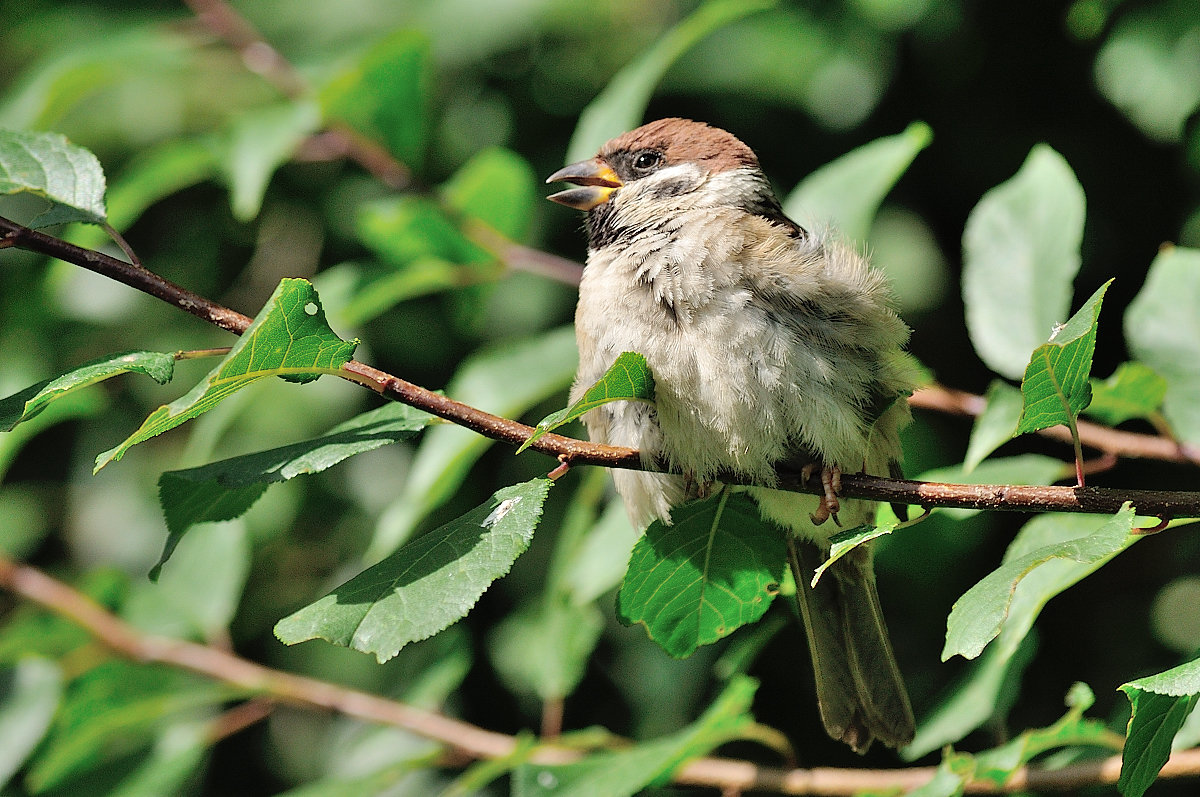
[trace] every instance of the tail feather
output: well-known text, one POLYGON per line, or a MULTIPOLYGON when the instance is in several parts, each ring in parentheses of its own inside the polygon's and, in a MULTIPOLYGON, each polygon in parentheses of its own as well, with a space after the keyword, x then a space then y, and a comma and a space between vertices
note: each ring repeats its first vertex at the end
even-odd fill
POLYGON ((825 559, 825 552, 811 541, 793 538, 789 546, 789 556, 796 583, 796 592, 807 635, 816 681, 818 702, 825 731, 860 753, 866 751, 875 738, 892 747, 902 747, 913 739, 915 724, 909 699, 893 653, 876 590, 869 549, 857 549, 831 566, 816 588, 809 587, 813 571, 825 559))

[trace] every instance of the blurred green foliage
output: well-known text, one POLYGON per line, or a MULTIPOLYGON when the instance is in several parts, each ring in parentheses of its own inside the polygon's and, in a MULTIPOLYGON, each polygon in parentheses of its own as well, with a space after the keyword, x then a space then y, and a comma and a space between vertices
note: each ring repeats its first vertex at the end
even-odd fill
MULTIPOLYGON (((845 221, 893 281, 916 355, 943 384, 983 394, 999 369, 971 347, 968 306, 997 290, 959 291, 967 217, 987 191, 1013 177, 1030 151, 1060 156, 1087 197, 1086 221, 1037 229, 1037 245, 1075 263, 1059 279, 1030 268, 1031 296, 1052 293, 1053 312, 1029 312, 1034 299, 991 309, 1036 345, 1111 276, 1091 373, 1101 378, 1138 359, 1164 378, 1120 400, 1136 412, 1108 417, 1142 432, 1167 424, 1197 442, 1195 252, 1162 253, 1148 291, 1140 290, 1161 243, 1200 247, 1200 17, 1189 0, 971 3, 960 0, 822 0, 699 7, 695 2, 535 0, 238 0, 232 5, 292 67, 258 46, 239 53, 181 3, 0 0, 0 129, 56 132, 97 155, 108 177, 108 219, 153 271, 249 315, 260 310, 283 277, 313 277, 335 333, 361 341, 356 358, 478 406, 531 422, 560 407, 573 369, 572 286, 496 256, 508 241, 583 260, 577 215, 541 200, 540 178, 564 164, 573 136, 675 114, 727 127, 755 149, 774 184, 819 222, 841 210, 826 183, 802 179, 850 151, 838 178, 875 204, 845 221), (346 158, 331 129, 377 149, 373 170, 346 158), (587 109, 594 127, 575 129, 587 109)), ((154 585, 146 579, 167 537, 156 488, 161 474, 317 437, 379 403, 364 389, 330 378, 304 386, 265 379, 93 476, 90 464, 212 368, 183 360, 170 386, 127 375, 76 391, 0 438, 0 547, 71 580, 142 630, 224 644, 266 663, 439 709, 505 732, 537 727, 557 704, 569 730, 595 725, 638 739, 662 737, 647 773, 746 732, 747 671, 760 681, 753 716, 793 738, 801 765, 892 765, 887 750, 857 758, 821 734, 801 635, 777 601, 767 621, 680 661, 616 621, 612 591, 634 537, 600 477, 577 468, 558 481, 528 550, 462 622, 379 665, 370 656, 318 642, 284 648, 272 627, 410 539, 465 514, 502 488, 546 474, 554 462, 494 445, 460 428, 440 427, 272 487, 240 519, 192 528, 154 585)), ((8 794, 431 794, 458 776, 429 766, 430 745, 397 730, 279 708, 264 722, 214 743, 213 723, 238 695, 179 673, 110 659, 66 622, 17 606, 0 633, 0 762, 8 794)), ((1028 739, 1098 737, 1076 703, 1060 721, 1062 697, 1077 680, 1096 688, 1096 715, 1122 733, 1130 707, 1116 688, 1200 650, 1192 607, 1200 544, 1187 530, 1146 541, 1046 604, 1048 592, 1025 598, 1029 628, 1006 629, 977 662, 938 661, 951 604, 996 566, 1023 518, 947 512, 878 541, 880 591, 919 716, 929 717, 924 749, 979 750, 1016 735, 1007 766, 1046 750, 1028 739)), ((230 346, 231 336, 144 295, 64 264, 6 248, 0 258, 0 397, 116 353, 230 346)), ((971 429, 961 420, 922 412, 906 434, 907 472, 929 473, 961 463, 971 429)), ((1066 449, 1026 436, 978 466, 1008 481, 1054 479, 1066 449)), ((1134 460, 1099 477, 1108 486, 1196 489, 1196 469, 1134 460)), ((947 758, 940 778, 952 789, 960 771, 1004 771, 993 758, 947 758)), ((0 196, 0 215, 28 222, 45 208, 35 196, 0 196)), ((64 228, 71 240, 118 252, 95 228, 64 228)), ((462 782, 502 794, 506 783, 478 773, 462 782)), ((974 448, 992 451, 1007 438, 994 430, 974 448)), ((773 752, 738 747, 738 753, 776 764, 773 752)))

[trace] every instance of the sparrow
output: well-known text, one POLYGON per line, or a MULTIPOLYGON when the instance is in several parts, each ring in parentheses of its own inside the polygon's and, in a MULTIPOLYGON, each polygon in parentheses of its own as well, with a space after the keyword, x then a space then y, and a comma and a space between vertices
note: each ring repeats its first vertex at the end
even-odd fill
POLYGON ((898 431, 910 418, 905 396, 914 388, 914 372, 903 349, 910 332, 893 309, 885 280, 855 249, 829 230, 810 231, 786 217, 753 151, 730 132, 687 119, 667 117, 610 140, 594 158, 566 166, 546 179, 578 186, 550 195, 549 200, 586 212, 588 251, 575 317, 580 363, 570 397, 574 403, 624 351, 643 354, 655 380, 655 403, 610 402, 582 416, 591 441, 638 449, 646 466, 674 472, 613 471, 615 486, 638 528, 656 519, 669 524, 673 507, 712 490, 720 473, 735 474, 758 503, 762 517, 787 531, 790 564, 811 655, 821 720, 830 736, 863 753, 875 739, 897 748, 912 741, 915 721, 880 608, 869 546, 860 546, 830 567, 816 587, 809 586, 815 568, 827 558, 832 532, 872 521, 874 503, 837 497, 841 473, 897 474, 901 453, 898 431), (813 496, 775 489, 780 470, 821 474, 825 495, 813 496))

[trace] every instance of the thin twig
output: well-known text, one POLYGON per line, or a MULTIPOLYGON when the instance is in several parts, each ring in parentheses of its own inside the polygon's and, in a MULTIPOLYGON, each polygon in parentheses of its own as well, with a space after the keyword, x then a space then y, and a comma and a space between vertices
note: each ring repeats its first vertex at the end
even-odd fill
MULTIPOLYGON (((366 721, 399 727, 443 745, 466 760, 505 758, 517 750, 518 737, 495 732, 437 713, 329 682, 272 669, 221 650, 191 642, 149 635, 132 627, 82 593, 35 568, 0 556, 0 587, 76 623, 113 652, 136 662, 165 664, 263 695, 229 713, 218 738, 260 719, 276 703, 338 713, 366 721)), ((721 789, 727 792, 766 791, 787 795, 846 797, 862 791, 888 791, 913 788, 932 780, 937 770, 928 766, 886 770, 821 768, 789 769, 766 767, 747 761, 710 757, 690 761, 673 776, 676 783, 721 789)), ((1084 786, 1116 782, 1121 767, 1119 755, 1101 760, 1081 763, 1053 771, 1029 766, 1019 769, 1001 787, 989 781, 970 781, 968 793, 1010 793, 1031 790, 1073 790, 1084 786)), ((1200 776, 1200 749, 1175 752, 1159 774, 1160 779, 1200 776)), ((583 757, 580 750, 542 743, 528 760, 541 766, 568 763, 583 757)))
MULTIPOLYGON (((1142 515, 1178 518, 1200 516, 1200 493, 1069 487, 955 485, 883 478, 859 474, 842 476, 841 494, 846 497, 930 506, 1034 512, 1047 511, 1113 513, 1129 500, 1142 515)), ((19 247, 51 256, 106 276, 161 299, 215 325, 241 335, 253 319, 163 279, 147 269, 37 232, 0 217, 0 235, 12 238, 19 247)), ((388 398, 421 409, 496 440, 519 446, 534 432, 532 426, 490 414, 352 359, 343 366, 341 375, 388 398)), ((648 469, 636 450, 587 442, 548 433, 530 447, 572 465, 584 464, 631 469, 648 469)), ((818 477, 805 482, 798 473, 780 473, 779 488, 820 495, 824 492, 818 477)), ((719 474, 720 480, 732 483, 746 483, 735 474, 719 474)))

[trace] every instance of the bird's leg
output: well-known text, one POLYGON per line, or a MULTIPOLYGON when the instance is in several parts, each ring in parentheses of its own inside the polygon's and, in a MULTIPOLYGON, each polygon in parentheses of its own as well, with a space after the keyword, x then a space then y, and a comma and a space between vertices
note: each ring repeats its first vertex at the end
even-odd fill
POLYGON ((800 472, 805 482, 820 468, 820 477, 823 490, 816 512, 809 516, 814 525, 820 525, 832 517, 836 526, 841 526, 837 516, 840 509, 840 501, 838 495, 841 488, 841 470, 839 466, 821 465, 814 463, 804 465, 800 472))

